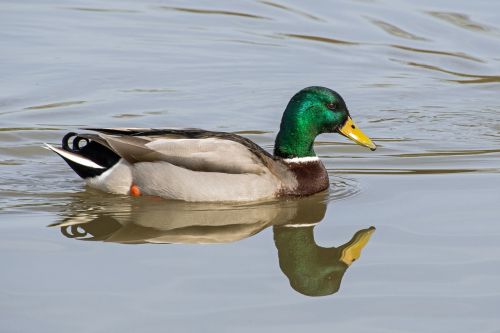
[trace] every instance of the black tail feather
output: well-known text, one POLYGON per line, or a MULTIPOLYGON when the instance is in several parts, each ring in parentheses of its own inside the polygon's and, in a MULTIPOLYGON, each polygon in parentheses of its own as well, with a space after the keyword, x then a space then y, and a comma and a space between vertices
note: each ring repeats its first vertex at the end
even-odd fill
POLYGON ((120 158, 115 152, 95 141, 79 136, 77 133, 71 132, 65 135, 62 140, 62 148, 67 151, 81 156, 92 161, 104 168, 94 168, 77 163, 63 156, 61 156, 67 163, 80 177, 85 178, 94 177, 100 175, 118 162, 120 158), (73 137, 71 144, 69 140, 73 137))

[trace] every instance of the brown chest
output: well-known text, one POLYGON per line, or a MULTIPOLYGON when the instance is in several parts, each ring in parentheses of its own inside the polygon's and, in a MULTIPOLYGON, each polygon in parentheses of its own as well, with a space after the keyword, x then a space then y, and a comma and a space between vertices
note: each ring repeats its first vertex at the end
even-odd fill
POLYGON ((329 180, 327 172, 321 161, 318 160, 314 161, 295 163, 291 163, 288 165, 289 169, 297 180, 298 184, 296 188, 291 190, 291 193, 286 193, 286 195, 290 195, 303 196, 313 194, 324 190, 329 187, 329 180))

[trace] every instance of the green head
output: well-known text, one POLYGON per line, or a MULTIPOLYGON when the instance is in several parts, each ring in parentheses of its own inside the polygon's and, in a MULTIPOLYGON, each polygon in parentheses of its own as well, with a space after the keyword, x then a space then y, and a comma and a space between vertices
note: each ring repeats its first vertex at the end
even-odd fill
POLYGON ((342 97, 336 92, 328 88, 315 86, 306 88, 300 91, 291 99, 286 108, 281 121, 280 130, 276 139, 274 154, 279 157, 288 158, 298 157, 315 156, 313 145, 315 137, 322 133, 338 132, 371 149, 375 149, 375 146, 368 137, 361 132, 353 123, 346 105, 342 97))

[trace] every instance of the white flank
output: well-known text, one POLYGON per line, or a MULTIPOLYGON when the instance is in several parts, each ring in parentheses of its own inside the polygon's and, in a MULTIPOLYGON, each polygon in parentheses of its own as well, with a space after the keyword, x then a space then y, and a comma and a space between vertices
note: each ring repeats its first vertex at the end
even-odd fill
POLYGON ((309 162, 318 161, 319 159, 319 157, 315 156, 310 156, 306 157, 297 157, 283 160, 287 163, 305 163, 309 162))
POLYGON ((120 159, 117 163, 100 175, 94 177, 86 178, 85 180, 88 186, 107 192, 119 194, 128 194, 130 187, 132 184, 132 178, 131 167, 129 163, 122 159, 120 159))
POLYGON ((74 153, 58 148, 55 147, 46 143, 45 142, 45 147, 48 149, 53 151, 61 156, 74 162, 81 165, 92 168, 97 169, 102 169, 106 168, 88 159, 74 153))

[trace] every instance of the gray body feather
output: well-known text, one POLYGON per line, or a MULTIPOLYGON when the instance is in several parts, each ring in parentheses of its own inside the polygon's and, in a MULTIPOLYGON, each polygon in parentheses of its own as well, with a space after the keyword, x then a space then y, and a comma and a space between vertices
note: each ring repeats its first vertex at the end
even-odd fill
POLYGON ((91 129, 101 134, 80 134, 79 136, 96 142, 108 148, 121 157, 120 161, 101 175, 86 179, 88 185, 109 192, 127 194, 132 184, 137 185, 143 194, 160 196, 166 198, 190 201, 244 201, 270 199, 282 193, 292 192, 297 186, 297 180, 284 161, 274 157, 251 141, 235 134, 197 130, 117 129, 91 129))

